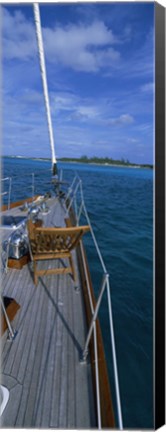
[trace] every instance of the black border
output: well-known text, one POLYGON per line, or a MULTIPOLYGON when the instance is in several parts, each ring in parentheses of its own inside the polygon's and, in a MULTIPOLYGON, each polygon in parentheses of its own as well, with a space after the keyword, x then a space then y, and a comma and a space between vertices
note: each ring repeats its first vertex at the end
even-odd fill
POLYGON ((165 8, 157 3, 155 3, 155 126, 156 124, 155 133, 155 306, 154 304, 155 312, 155 375, 154 379, 155 383, 155 390, 154 423, 155 429, 165 425, 165 8))

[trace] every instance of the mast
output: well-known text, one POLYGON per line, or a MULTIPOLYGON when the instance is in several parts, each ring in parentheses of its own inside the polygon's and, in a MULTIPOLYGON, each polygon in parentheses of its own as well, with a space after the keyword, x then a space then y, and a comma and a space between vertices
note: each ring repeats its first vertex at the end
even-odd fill
POLYGON ((52 124, 50 108, 49 97, 48 92, 47 79, 45 61, 43 43, 41 28, 41 24, 39 7, 38 3, 34 3, 33 5, 34 13, 34 17, 36 29, 36 33, 38 46, 39 54, 40 66, 42 79, 44 95, 45 105, 47 118, 50 143, 52 159, 52 169, 53 175, 57 175, 57 163, 55 154, 54 141, 53 131, 52 124))

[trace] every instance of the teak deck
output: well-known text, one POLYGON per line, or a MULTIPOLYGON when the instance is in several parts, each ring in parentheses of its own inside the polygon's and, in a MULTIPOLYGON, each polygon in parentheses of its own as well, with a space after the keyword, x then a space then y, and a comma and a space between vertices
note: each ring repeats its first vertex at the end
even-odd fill
MULTIPOLYGON (((20 270, 10 269, 2 275, 2 295, 12 297, 21 306, 12 322, 12 324, 18 333, 12 342, 7 341, 7 332, 1 337, 1 383, 10 390, 9 400, 1 419, 1 427, 44 428, 63 428, 88 429, 97 427, 95 400, 90 362, 80 364, 80 358, 87 333, 82 286, 78 267, 76 251, 72 251, 77 278, 77 290, 71 274, 50 274, 46 276, 39 277, 38 285, 34 286, 32 262, 30 262, 20 270)), ((58 199, 49 198, 47 202, 49 206, 49 212, 40 216, 43 220, 44 226, 65 226, 65 219, 68 215, 58 199)), ((4 213, 18 215, 23 214, 18 208, 14 208, 4 213)), ((3 241, 10 233, 10 229, 1 229, 3 241)), ((49 261, 49 266, 59 266, 58 260, 49 261)), ((45 263, 41 262, 42 269, 45 263)))

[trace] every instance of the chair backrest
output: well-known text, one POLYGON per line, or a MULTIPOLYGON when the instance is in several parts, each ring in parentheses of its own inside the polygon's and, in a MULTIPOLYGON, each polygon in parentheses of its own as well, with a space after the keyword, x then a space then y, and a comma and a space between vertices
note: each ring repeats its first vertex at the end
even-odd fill
POLYGON ((70 251, 77 246, 79 241, 85 232, 89 231, 90 229, 89 225, 82 226, 68 227, 60 228, 44 227, 36 228, 30 219, 27 224, 28 228, 29 236, 32 254, 35 255, 35 254, 60 253, 65 253, 70 251))

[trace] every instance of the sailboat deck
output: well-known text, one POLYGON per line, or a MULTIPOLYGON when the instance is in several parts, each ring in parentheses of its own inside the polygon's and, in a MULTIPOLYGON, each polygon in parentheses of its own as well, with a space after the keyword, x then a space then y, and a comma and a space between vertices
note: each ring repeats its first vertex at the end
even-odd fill
MULTIPOLYGON (((20 307, 12 323, 17 332, 15 339, 11 342, 7 341, 7 330, 1 338, 1 383, 9 389, 9 400, 1 418, 2 427, 57 428, 89 428, 96 427, 94 400, 90 365, 88 363, 84 365, 80 363, 80 357, 87 333, 82 292, 77 262, 76 251, 73 255, 77 276, 77 290, 70 274, 49 275, 40 277, 36 287, 33 282, 33 272, 31 261, 20 270, 10 269, 2 275, 2 295, 14 298, 20 307)), ((45 215, 41 215, 45 226, 64 226, 65 210, 59 200, 50 198, 47 202, 50 211, 45 215)), ((5 211, 5 214, 23 215, 18 208, 5 211)), ((2 240, 9 234, 9 230, 2 229, 2 240)), ((51 264, 59 266, 58 259, 51 264)))

